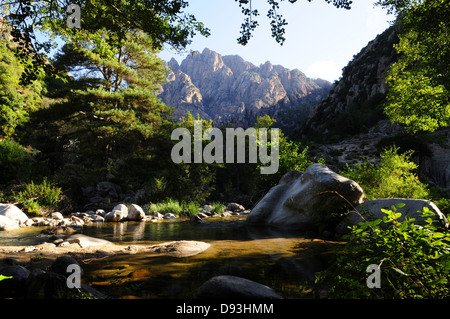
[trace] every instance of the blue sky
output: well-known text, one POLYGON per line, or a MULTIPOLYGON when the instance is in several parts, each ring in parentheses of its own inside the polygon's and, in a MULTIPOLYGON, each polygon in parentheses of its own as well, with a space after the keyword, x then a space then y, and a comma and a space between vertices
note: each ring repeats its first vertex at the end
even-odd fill
MULTIPOLYGON (((299 0, 294 5, 286 1, 281 3, 279 12, 284 16, 289 24, 285 27, 286 31, 286 41, 282 47, 271 37, 269 21, 266 15, 267 9, 266 0, 252 0, 258 7, 260 14, 258 20, 260 24, 249 43, 245 46, 239 45, 236 40, 240 35, 240 26, 244 18, 237 3, 233 0, 191 0, 187 12, 192 13, 211 30, 211 35, 206 38, 202 36, 194 37, 192 44, 187 47, 187 51, 194 50, 201 51, 206 47, 223 55, 232 55, 237 54, 256 65, 269 61, 275 64, 279 64, 291 69, 297 68, 309 77, 326 79, 332 82, 339 79, 342 70, 355 55, 372 40, 386 29, 393 18, 382 9, 374 6, 375 0, 354 0, 351 10, 338 9, 324 0, 299 0)), ((168 61, 173 57, 180 62, 184 59, 187 54, 180 54, 167 47, 158 55, 164 60, 168 61)))

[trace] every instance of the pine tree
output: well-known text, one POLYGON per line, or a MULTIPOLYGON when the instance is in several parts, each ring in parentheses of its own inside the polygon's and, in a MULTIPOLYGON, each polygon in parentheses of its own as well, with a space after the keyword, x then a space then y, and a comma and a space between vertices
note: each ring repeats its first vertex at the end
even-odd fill
POLYGON ((74 35, 57 56, 54 64, 59 72, 71 74, 68 84, 72 89, 63 101, 37 114, 36 121, 42 121, 38 131, 53 142, 54 159, 66 168, 72 167, 74 174, 79 174, 80 167, 86 170, 86 175, 90 176, 93 172, 97 172, 97 179, 109 173, 114 173, 129 160, 136 158, 149 158, 152 154, 153 138, 159 134, 163 127, 171 124, 169 117, 171 110, 155 96, 165 78, 165 68, 163 62, 156 56, 149 36, 140 31, 129 31, 124 36, 103 30, 92 33, 81 31, 74 35))

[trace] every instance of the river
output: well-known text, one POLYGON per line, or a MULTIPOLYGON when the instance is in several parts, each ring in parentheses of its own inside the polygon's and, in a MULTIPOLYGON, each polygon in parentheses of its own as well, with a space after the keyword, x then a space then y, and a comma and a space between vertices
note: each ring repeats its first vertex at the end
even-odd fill
MULTIPOLYGON (((178 240, 188 240, 203 241, 211 244, 210 248, 195 256, 181 258, 144 254, 124 255, 92 260, 88 263, 81 265, 84 271, 83 282, 114 298, 195 298, 200 285, 215 275, 233 275, 249 279, 268 286, 284 298, 318 298, 312 294, 311 285, 314 281, 315 272, 324 268, 331 255, 330 248, 333 242, 307 236, 302 232, 250 227, 245 224, 245 216, 228 219, 209 219, 205 224, 193 224, 188 221, 100 223, 93 226, 85 226, 79 232, 89 236, 105 239, 121 245, 152 244, 178 240)), ((36 227, 20 232, 0 232, 0 245, 34 245, 46 239, 39 234, 41 228, 36 227)))

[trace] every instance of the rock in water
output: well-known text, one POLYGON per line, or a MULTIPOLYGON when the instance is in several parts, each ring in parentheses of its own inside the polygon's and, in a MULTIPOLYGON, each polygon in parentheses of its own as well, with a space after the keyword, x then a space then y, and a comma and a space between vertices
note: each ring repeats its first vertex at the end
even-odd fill
POLYGON ((210 279, 199 288, 198 297, 201 298, 247 298, 270 299, 281 299, 283 298, 279 295, 271 288, 253 281, 243 278, 227 275, 223 275, 221 276, 217 276, 210 279))
POLYGON ((6 231, 16 229, 20 227, 18 223, 16 221, 12 220, 5 216, 1 215, 0 216, 0 231, 6 231))
POLYGON ((124 219, 126 216, 124 212, 120 210, 114 210, 112 211, 107 213, 104 218, 106 220, 104 221, 113 222, 118 222, 124 220, 124 219))
POLYGON ((332 213, 344 210, 347 203, 343 198, 354 206, 362 203, 365 198, 363 190, 357 183, 334 172, 326 166, 322 164, 313 164, 303 172, 295 170, 287 173, 280 179, 280 183, 269 191, 253 209, 247 218, 247 223, 252 224, 259 224, 275 226, 285 228, 293 228, 303 230, 308 230, 315 229, 319 226, 327 226, 326 224, 331 221, 332 213))
POLYGON ((433 202, 427 200, 421 199, 391 198, 387 199, 380 199, 370 200, 363 203, 355 208, 356 211, 352 211, 340 222, 336 228, 336 232, 340 234, 344 234, 349 232, 348 226, 355 225, 363 221, 360 214, 367 220, 381 219, 387 215, 380 210, 385 209, 391 210, 393 206, 402 203, 406 205, 402 207, 396 208, 396 212, 402 214, 398 220, 400 222, 404 221, 406 216, 415 219, 414 224, 421 225, 425 224, 424 218, 422 216, 423 207, 426 207, 435 214, 429 218, 441 221, 444 226, 448 227, 449 223, 446 217, 433 202))
POLYGON ((77 243, 83 248, 85 248, 91 246, 97 246, 109 244, 113 244, 112 243, 106 240, 92 237, 81 234, 76 234, 71 236, 66 240, 70 243, 77 243))
POLYGON ((20 223, 24 223, 28 218, 26 214, 22 212, 19 208, 14 205, 10 204, 0 204, 0 216, 4 216, 20 224, 20 223))
POLYGON ((154 246, 149 250, 157 253, 166 254, 173 257, 187 257, 196 255, 204 251, 210 247, 210 244, 208 243, 196 241, 186 241, 176 241, 159 244, 154 246))
POLYGON ((143 209, 138 205, 132 203, 128 209, 128 212, 127 219, 131 221, 140 221, 144 219, 145 217, 145 213, 143 209))

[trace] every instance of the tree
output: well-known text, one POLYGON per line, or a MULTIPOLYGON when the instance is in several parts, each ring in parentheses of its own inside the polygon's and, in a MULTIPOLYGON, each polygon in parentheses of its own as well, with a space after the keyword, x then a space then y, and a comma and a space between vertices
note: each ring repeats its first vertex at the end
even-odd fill
MULTIPOLYGON (((234 0, 238 2, 242 12, 245 17, 244 21, 241 26, 241 35, 237 40, 239 44, 246 45, 251 38, 254 31, 259 24, 256 19, 259 15, 258 9, 255 9, 255 6, 252 0, 234 0)), ((267 12, 267 16, 270 20, 272 37, 276 40, 276 42, 282 45, 286 39, 284 38, 285 31, 284 27, 288 24, 281 14, 279 14, 280 4, 283 0, 278 1, 274 0, 266 0, 270 7, 267 12)), ((352 1, 348 0, 324 0, 328 3, 332 3, 335 7, 349 9, 351 8, 352 1)), ((288 0, 288 2, 292 4, 297 2, 299 0, 288 0)), ((308 0, 310 3, 312 0, 308 0)))
POLYGON ((160 134, 160 130, 169 123, 170 110, 155 94, 165 77, 165 70, 163 61, 156 57, 150 36, 138 31, 130 31, 124 35, 100 30, 93 33, 81 31, 72 36, 71 40, 56 57, 55 66, 60 72, 74 74, 67 84, 71 89, 64 100, 36 113, 33 120, 37 127, 32 137, 39 144, 39 138, 47 144, 38 146, 47 149, 50 140, 54 148, 48 151, 55 154, 54 159, 59 165, 76 167, 73 173, 78 174, 82 168, 92 172, 86 174, 92 178, 92 173, 96 171, 99 178, 108 174, 116 174, 118 169, 128 161, 136 158, 147 160, 152 154, 152 138, 160 134))
MULTIPOLYGON (((70 4, 79 5, 82 10, 81 23, 83 28, 92 32, 106 27, 111 31, 116 32, 120 31, 125 32, 130 29, 138 29, 148 34, 152 38, 155 48, 160 48, 165 43, 170 45, 177 49, 183 49, 190 43, 193 36, 198 33, 209 36, 209 29, 196 19, 194 15, 183 12, 189 5, 188 1, 180 0, 167 0, 163 1, 149 0, 44 0, 33 1, 27 0, 4 0, 0 7, 5 13, 7 18, 19 31, 16 35, 22 34, 31 42, 35 43, 37 51, 42 48, 49 49, 52 44, 48 41, 38 43, 33 29, 44 31, 64 28, 68 14, 66 10, 70 4)), ((252 0, 235 0, 240 7, 245 18, 241 26, 241 35, 237 40, 241 45, 246 45, 259 23, 257 19, 259 12, 252 0)), ((285 40, 285 27, 287 23, 280 12, 280 3, 285 0, 266 0, 270 7, 266 14, 270 20, 272 37, 279 43, 283 44, 285 40)), ((353 1, 347 0, 324 0, 338 8, 350 9, 353 1)), ((299 0, 287 0, 292 4, 299 0)))
MULTIPOLYGON (((30 81, 26 81, 29 67, 34 63, 35 57, 31 55, 22 54, 24 48, 0 36, 0 137, 11 136, 15 135, 17 127, 25 124, 28 120, 30 112, 38 108, 42 104, 41 94, 43 90, 43 85, 44 71, 42 65, 37 66, 37 71, 36 78, 30 81)), ((0 33, 5 31, 0 25, 0 33)))
POLYGON ((387 95, 387 101, 385 112, 392 122, 405 125, 408 132, 433 131, 440 127, 450 126, 450 7, 445 0, 403 1, 385 0, 377 3, 387 8, 392 12, 398 12, 398 24, 400 28, 399 43, 396 47, 401 56, 398 62, 392 65, 386 78, 390 88, 387 95))

